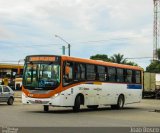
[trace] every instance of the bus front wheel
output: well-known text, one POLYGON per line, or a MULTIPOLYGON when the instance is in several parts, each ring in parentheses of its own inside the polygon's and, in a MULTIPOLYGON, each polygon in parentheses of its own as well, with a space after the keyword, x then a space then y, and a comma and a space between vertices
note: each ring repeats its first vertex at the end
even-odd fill
POLYGON ((75 102, 73 108, 74 113, 75 112, 79 112, 80 110, 81 99, 80 95, 78 95, 75 100, 75 102))
POLYGON ((48 105, 44 105, 44 111, 47 112, 49 111, 49 106, 48 105))

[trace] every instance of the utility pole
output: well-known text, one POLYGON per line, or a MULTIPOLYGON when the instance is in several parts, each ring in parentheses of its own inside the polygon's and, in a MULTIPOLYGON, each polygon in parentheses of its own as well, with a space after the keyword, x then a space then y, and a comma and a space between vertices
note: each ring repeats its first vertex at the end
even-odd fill
POLYGON ((154 22, 153 31, 153 60, 158 60, 158 55, 157 51, 159 47, 159 43, 160 31, 160 0, 153 0, 154 6, 154 20, 153 24, 154 22))
POLYGON ((65 55, 65 46, 62 46, 62 54, 65 55))
MULTIPOLYGON (((70 56, 70 51, 71 47, 70 43, 69 43, 61 37, 57 35, 54 36, 56 37, 68 44, 68 56, 70 56)), ((62 49, 63 51, 63 46, 62 49)))

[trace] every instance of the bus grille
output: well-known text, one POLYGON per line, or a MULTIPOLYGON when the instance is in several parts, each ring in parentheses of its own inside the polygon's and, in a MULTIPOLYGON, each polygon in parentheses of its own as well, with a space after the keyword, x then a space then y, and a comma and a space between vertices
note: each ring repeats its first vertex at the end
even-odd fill
POLYGON ((51 91, 46 90, 48 91, 44 90, 29 90, 29 93, 34 94, 46 94, 50 92, 51 91))
POLYGON ((30 100, 28 101, 32 104, 36 104, 34 103, 39 104, 48 104, 49 102, 50 101, 45 101, 37 102, 30 100))

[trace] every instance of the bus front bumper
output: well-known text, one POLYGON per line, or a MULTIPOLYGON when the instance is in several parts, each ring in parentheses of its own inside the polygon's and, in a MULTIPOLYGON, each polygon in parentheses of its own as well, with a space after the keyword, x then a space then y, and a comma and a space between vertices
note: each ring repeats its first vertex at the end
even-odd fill
POLYGON ((50 98, 33 98, 26 96, 23 92, 22 94, 22 103, 25 104, 37 104, 46 105, 59 106, 60 104, 60 97, 58 96, 54 96, 50 98))

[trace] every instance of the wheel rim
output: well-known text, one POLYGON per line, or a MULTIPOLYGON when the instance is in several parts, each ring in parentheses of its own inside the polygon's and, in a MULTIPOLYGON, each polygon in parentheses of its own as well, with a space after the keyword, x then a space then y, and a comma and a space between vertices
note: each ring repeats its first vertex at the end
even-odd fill
POLYGON ((122 108, 123 106, 123 101, 122 96, 119 100, 119 107, 122 108))

